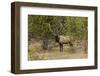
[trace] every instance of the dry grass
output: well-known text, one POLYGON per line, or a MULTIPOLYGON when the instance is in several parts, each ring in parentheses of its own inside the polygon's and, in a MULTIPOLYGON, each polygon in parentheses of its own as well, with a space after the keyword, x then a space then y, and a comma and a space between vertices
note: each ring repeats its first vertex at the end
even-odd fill
POLYGON ((87 53, 86 53, 83 51, 75 51, 75 53, 73 49, 72 51, 72 48, 67 45, 64 45, 64 51, 62 52, 59 51, 59 47, 55 47, 50 49, 51 50, 43 50, 40 44, 41 43, 34 42, 34 45, 32 42, 29 46, 28 55, 28 60, 45 60, 58 59, 80 59, 87 58, 87 53))

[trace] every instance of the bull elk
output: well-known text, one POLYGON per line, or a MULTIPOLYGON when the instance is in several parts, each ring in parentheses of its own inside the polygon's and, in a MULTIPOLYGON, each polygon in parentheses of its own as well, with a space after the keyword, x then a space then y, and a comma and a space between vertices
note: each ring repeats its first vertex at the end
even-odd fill
POLYGON ((69 36, 60 35, 59 33, 54 33, 52 29, 51 28, 50 24, 49 23, 49 28, 52 33, 53 37, 54 35, 55 41, 59 44, 60 50, 60 52, 63 52, 63 46, 64 44, 68 44, 72 47, 73 47, 72 38, 69 36))

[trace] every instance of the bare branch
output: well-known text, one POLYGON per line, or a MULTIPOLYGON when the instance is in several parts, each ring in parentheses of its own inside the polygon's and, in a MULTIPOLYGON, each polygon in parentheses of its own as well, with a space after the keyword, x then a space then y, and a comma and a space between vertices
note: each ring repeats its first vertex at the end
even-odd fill
POLYGON ((52 34, 55 35, 54 31, 52 29, 50 24, 48 24, 49 29, 52 34))

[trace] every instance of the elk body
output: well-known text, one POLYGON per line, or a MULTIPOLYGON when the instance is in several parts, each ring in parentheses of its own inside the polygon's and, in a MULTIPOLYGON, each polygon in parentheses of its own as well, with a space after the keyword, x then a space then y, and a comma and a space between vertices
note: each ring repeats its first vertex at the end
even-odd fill
MULTIPOLYGON (((54 37, 56 42, 58 43, 60 48, 60 52, 63 52, 63 46, 64 44, 68 44, 73 47, 73 45, 72 41, 73 41, 71 37, 69 36, 60 35, 57 31, 57 33, 53 32, 53 30, 52 30, 50 25, 49 24, 49 28, 52 33, 54 37)), ((61 26, 62 26, 62 25, 61 24, 61 26)), ((60 30, 59 29, 59 31, 60 31, 60 30)))
POLYGON ((60 48, 60 52, 64 51, 63 50, 63 46, 64 44, 68 44, 72 47, 73 47, 72 40, 70 36, 57 35, 55 37, 56 42, 58 43, 60 48))

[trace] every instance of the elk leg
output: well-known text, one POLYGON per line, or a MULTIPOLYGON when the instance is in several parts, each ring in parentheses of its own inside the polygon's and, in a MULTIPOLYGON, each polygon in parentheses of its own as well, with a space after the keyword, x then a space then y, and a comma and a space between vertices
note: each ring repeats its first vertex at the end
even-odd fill
POLYGON ((60 52, 63 52, 63 44, 60 43, 59 45, 60 47, 60 52))

